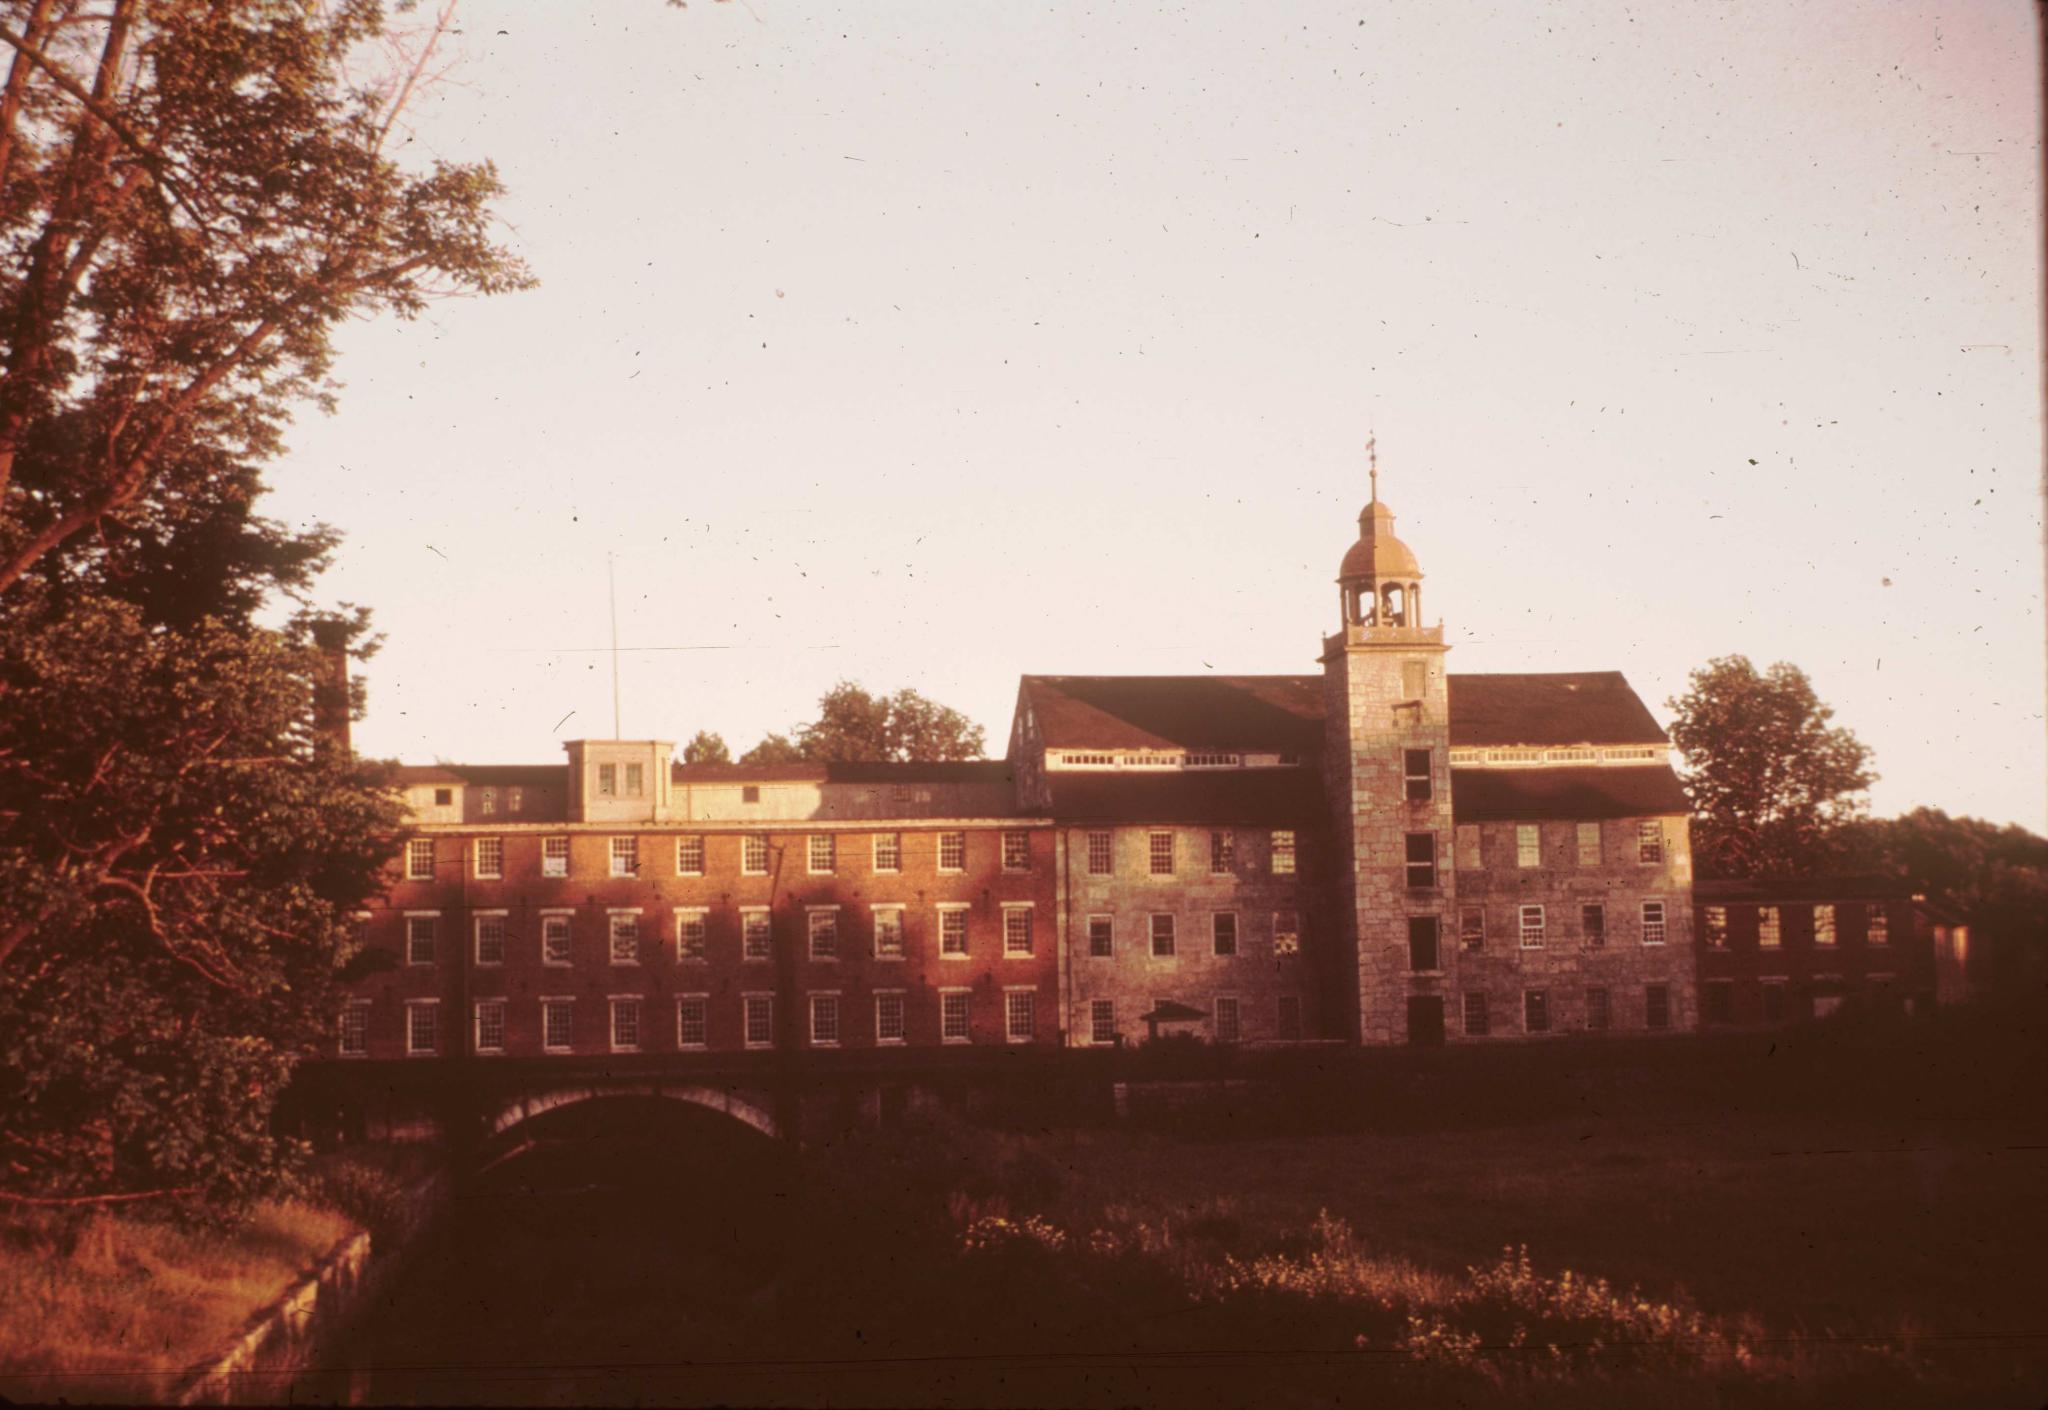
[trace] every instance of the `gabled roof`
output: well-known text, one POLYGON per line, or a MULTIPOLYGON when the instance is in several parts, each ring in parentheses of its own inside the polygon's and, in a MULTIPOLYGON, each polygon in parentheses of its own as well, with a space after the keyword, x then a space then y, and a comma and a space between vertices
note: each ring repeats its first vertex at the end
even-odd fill
POLYGON ((1450 741, 1454 747, 1528 745, 1559 746, 1579 744, 1623 745, 1668 743, 1668 737, 1619 671, 1555 673, 1451 674, 1448 678, 1450 741))
POLYGON ((1678 779, 1668 765, 1451 769, 1454 822, 1572 820, 1684 815, 1689 805, 1678 779))
POLYGON ((1310 767, 1150 773, 1130 770, 1081 771, 1053 770, 1044 775, 1051 792, 1050 815, 1065 821, 1085 823, 1228 825, 1308 827, 1324 822, 1324 797, 1318 772, 1310 767))
POLYGON ((1319 751, 1322 735, 1322 682, 1320 676, 1026 676, 1022 678, 1022 698, 1034 711, 1041 737, 1049 747, 1073 749, 1144 748, 1245 751, 1302 754, 1319 751))

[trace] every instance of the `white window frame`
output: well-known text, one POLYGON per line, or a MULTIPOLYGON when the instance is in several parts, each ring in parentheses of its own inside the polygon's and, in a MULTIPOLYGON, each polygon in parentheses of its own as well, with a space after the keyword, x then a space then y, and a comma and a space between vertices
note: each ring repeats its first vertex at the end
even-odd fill
POLYGON ((433 838, 412 838, 407 841, 405 873, 407 881, 433 881, 435 874, 435 847, 433 838))
POLYGON ((509 948, 509 911, 502 909, 472 911, 473 925, 473 962, 476 968, 496 968, 504 966, 509 948), (498 922, 499 957, 495 960, 486 959, 483 950, 485 924, 488 920, 498 922))
POLYGON ((675 871, 678 876, 701 876, 705 874, 707 851, 707 841, 703 834, 678 834, 675 839, 675 871), (689 865, 685 855, 686 846, 694 843, 695 866, 689 865))
POLYGON ((1839 944, 1839 934, 1836 906, 1831 903, 1817 903, 1812 907, 1814 944, 1818 949, 1835 949, 1839 944))
POLYGON ((614 967, 625 967, 638 966, 641 962, 641 947, 643 940, 639 930, 639 917, 642 913, 642 908, 632 907, 616 907, 607 909, 607 962, 614 967), (620 921, 629 919, 632 923, 633 957, 625 960, 619 959, 620 921))
POLYGON ((473 1003, 473 1032, 472 1051, 479 1055, 499 1055, 506 1051, 507 1000, 502 997, 494 996, 476 999, 473 1003), (484 1012, 490 1008, 497 1009, 498 1027, 498 1040, 495 1046, 486 1046, 484 1031, 484 1012))
POLYGON ((1034 904, 1029 902, 1006 902, 1001 904, 1003 945, 1002 953, 1005 958, 1030 958, 1035 952, 1035 939, 1033 917, 1034 904), (1020 949, 1014 947, 1013 917, 1022 914, 1022 928, 1025 947, 1020 949))
POLYGON ((742 993, 742 1042, 745 1049, 767 1049, 775 1046, 776 1032, 775 1011, 775 996, 772 992, 750 991, 742 993), (766 1016, 767 1037, 758 1039, 753 1036, 751 1020, 758 1004, 766 1016))
POLYGON ((1603 902, 1580 902, 1580 924, 1582 945, 1588 949, 1604 949, 1607 945, 1607 904, 1603 902), (1600 918, 1597 930, 1586 926, 1586 913, 1589 908, 1597 911, 1600 918))
POLYGON ((1219 1044, 1237 1044, 1242 1042, 1242 1006, 1240 997, 1235 994, 1219 994, 1214 997, 1212 1030, 1214 1041, 1219 1044), (1225 1018, 1227 1004, 1229 1016, 1227 1026, 1225 1018))
POLYGON ((1783 945, 1782 910, 1779 906, 1759 906, 1758 911, 1758 950, 1781 950, 1783 945))
POLYGON ((568 968, 574 965, 574 944, 573 909, 542 909, 538 914, 540 925, 540 954, 542 966, 549 968, 568 968), (556 920, 561 922, 567 957, 560 959, 553 959, 548 957, 548 935, 550 922, 556 920))
POLYGON ((618 771, 615 763, 600 763, 595 766, 596 774, 596 795, 601 798, 618 797, 618 771))
POLYGON ((1461 907, 1459 914, 1458 947, 1460 953, 1476 953, 1484 951, 1486 938, 1485 909, 1483 905, 1467 905, 1461 907), (1468 922, 1476 919, 1476 925, 1468 926, 1468 922))
POLYGON ((1172 878, 1175 874, 1177 865, 1177 852, 1175 834, 1169 830, 1152 829, 1147 832, 1147 875, 1154 879, 1172 878), (1164 845, 1163 852, 1164 868, 1162 869, 1162 841, 1164 845))
POLYGON ((808 1043, 811 1047, 838 1047, 843 1045, 843 1012, 840 1004, 841 992, 836 990, 813 991, 807 995, 808 1043), (827 1011, 830 1015, 831 1037, 820 1036, 820 1014, 827 1011))
POLYGON ((496 789, 486 787, 479 790, 478 799, 480 816, 494 816, 496 812, 496 789))
POLYGON ((839 905, 812 905, 806 907, 806 956, 812 963, 836 963, 839 958, 840 937, 838 922, 839 905), (829 918, 832 947, 831 953, 822 955, 818 952, 819 922, 820 917, 829 918))
POLYGON ((410 967, 433 967, 439 963, 439 910, 409 910, 402 913, 406 964, 410 967), (414 929, 413 924, 414 920, 430 920, 434 923, 430 928, 429 943, 431 952, 428 958, 422 959, 416 957, 414 929))
POLYGON ((1524 950, 1536 950, 1545 948, 1547 937, 1547 919, 1545 907, 1540 904, 1520 904, 1517 911, 1519 947, 1524 950))
POLYGON ((504 875, 504 840, 502 836, 476 837, 472 843, 472 873, 475 880, 502 880, 504 875), (495 852, 495 862, 487 871, 485 855, 487 847, 495 852))
POLYGON ((609 876, 613 878, 633 878, 639 875, 639 839, 637 835, 613 835, 608 840, 609 876))
POLYGON ((442 1035, 439 1008, 441 1002, 440 998, 413 998, 404 1001, 405 1015, 405 1054, 409 1057, 429 1057, 439 1055, 442 1035), (416 1043, 415 1015, 423 1010, 433 1014, 434 1040, 432 1046, 422 1047, 416 1043))
POLYGON ((695 1051, 708 1048, 710 995, 705 992, 680 992, 676 996, 676 1034, 678 1050, 695 1051), (691 1041, 685 1037, 684 1020, 685 1006, 693 1004, 697 1006, 703 1036, 698 1041, 691 1041))
POLYGON ((1085 834, 1086 874, 1092 876, 1109 876, 1114 874, 1114 833, 1107 830, 1092 830, 1085 834), (1102 864, 1098 867, 1098 839, 1100 843, 1099 859, 1102 864))
POLYGON ((1728 947, 1728 908, 1724 905, 1707 905, 1702 908, 1702 943, 1704 948, 1715 951, 1725 951, 1728 947))
POLYGON ((1212 956, 1222 958, 1236 958, 1242 954, 1242 930, 1236 910, 1220 910, 1211 912, 1211 932, 1212 956), (1222 948, 1220 932, 1222 925, 1227 919, 1230 932, 1230 949, 1222 948))
POLYGON ((1541 866, 1541 829, 1539 824, 1531 823, 1515 824, 1516 854, 1517 869, 1533 869, 1541 866))
POLYGON ((744 834, 741 840, 741 874, 749 876, 764 876, 769 873, 771 862, 769 840, 762 834, 744 834))
POLYGON ((871 871, 880 874, 891 874, 900 873, 902 869, 902 836, 900 832, 875 833, 871 840, 871 871), (885 842, 890 855, 885 859, 885 842))
POLYGON ((1007 829, 1001 833, 1001 871, 1012 874, 1025 873, 1031 870, 1030 835, 1029 830, 1007 829))
POLYGON ((570 838, 566 836, 547 836, 542 839, 542 858, 541 875, 545 878, 565 878, 569 875, 570 853, 570 838), (559 854, 554 850, 559 843, 559 854))
POLYGON ((968 914, 971 906, 967 903, 939 903, 935 906, 939 916, 937 935, 939 955, 942 960, 966 960, 970 958, 971 941, 968 914), (949 915, 959 915, 960 939, 961 948, 957 950, 947 950, 947 919, 949 915))
POLYGON ((542 1050, 546 1053, 573 1053, 575 1040, 574 997, 564 995, 549 995, 540 997, 541 1035, 542 1050), (567 1031, 567 1042, 554 1043, 549 1019, 551 1010, 556 1006, 561 1006, 567 1031))
POLYGON ((1119 1033, 1116 1017, 1116 1006, 1114 998, 1095 998, 1090 1000, 1088 1039, 1090 1046, 1113 1046, 1119 1033), (1103 1036, 1105 1009, 1107 1021, 1108 1037, 1103 1036))
POLYGON ((614 1053, 629 1053, 641 1051, 644 1045, 644 996, 638 993, 607 995, 609 1050, 614 1053), (620 1036, 620 1017, 625 1012, 624 1005, 631 1005, 634 1035, 631 1042, 622 1042, 620 1036))
POLYGON ((629 761, 624 764, 624 774, 621 797, 636 798, 645 796, 645 769, 643 764, 629 761))
POLYGON ((1662 900, 1647 899, 1640 902, 1639 911, 1642 943, 1646 946, 1661 946, 1667 942, 1668 928, 1668 908, 1662 900))
POLYGON ((1171 963, 1178 960, 1177 916, 1171 912, 1150 912, 1147 921, 1147 958, 1155 963, 1171 963), (1166 933, 1164 937, 1169 948, 1163 954, 1158 948, 1161 937, 1158 924, 1163 919, 1166 923, 1166 933))
POLYGON ((773 925, 771 908, 766 906, 744 906, 739 908, 741 936, 742 960, 749 963, 765 963, 773 960, 773 925), (761 938, 763 942, 760 953, 755 953, 751 947, 750 923, 757 918, 761 923, 761 938))
POLYGON ((1579 867, 1597 867, 1603 862, 1602 824, 1595 822, 1578 822, 1576 829, 1576 859, 1579 867))
POLYGON ((1226 876, 1234 873, 1236 865, 1236 836, 1233 829, 1212 829, 1210 833, 1210 850, 1208 874, 1212 876, 1226 876))
POLYGON ((1004 1028, 1005 1042, 1009 1044, 1028 1044, 1037 1041, 1036 1014, 1038 993, 1036 985, 1010 985, 1004 987, 1004 1028), (1026 1026, 1026 1031, 1020 1036, 1016 1031, 1014 1003, 1021 998, 1029 1005, 1029 1021, 1026 1026))
POLYGON ((967 987, 949 987, 939 988, 941 1042, 948 1045, 971 1044, 973 1040, 972 1029, 972 989, 967 987), (947 1012, 949 997, 958 999, 963 1008, 963 1024, 965 1031, 958 1035, 950 1035, 946 1032, 948 1020, 947 1012))
POLYGON ((1298 840, 1294 830, 1272 830, 1269 836, 1269 868, 1272 875, 1293 875, 1297 873, 1298 863, 1298 840))
POLYGON ((674 914, 674 931, 675 955, 677 963, 708 963, 709 908, 703 906, 675 907, 674 914), (699 928, 699 953, 694 956, 685 952, 685 930, 693 920, 699 928))
POLYGON ((832 833, 813 833, 806 836, 806 852, 807 874, 814 876, 828 876, 835 874, 837 857, 837 835, 832 833), (826 863, 822 868, 818 865, 822 849, 826 863))
POLYGON ((1273 912, 1273 950, 1276 958, 1299 957, 1302 949, 1302 924, 1300 910, 1285 910, 1273 912), (1283 919, 1291 918, 1291 925, 1283 925, 1283 919))
POLYGON ((901 1046, 907 1044, 908 1034, 908 1005, 907 992, 902 989, 882 989, 874 991, 875 1009, 875 1041, 878 1046, 901 1046), (899 1031, 893 1036, 885 1035, 883 1013, 885 1000, 894 1000, 899 1031))
POLYGON ((344 1003, 337 1035, 337 1052, 340 1057, 367 1057, 369 1053, 370 1024, 374 1001, 369 999, 351 998, 344 1003), (355 1046, 351 1046, 352 1019, 360 1019, 360 1039, 355 1046))
POLYGON ((962 831, 948 831, 937 834, 935 854, 936 858, 936 871, 941 874, 960 874, 966 871, 966 833, 962 831), (957 847, 959 855, 957 862, 948 865, 946 857, 949 847, 957 847))
POLYGON ((1115 955, 1115 916, 1108 913, 1093 913, 1085 916, 1083 933, 1086 944, 1083 957, 1101 960, 1113 959, 1115 955), (1098 954, 1094 947, 1095 927, 1099 923, 1107 929, 1108 945, 1105 952, 1098 954))
POLYGON ((1638 822, 1637 833, 1638 863, 1646 865, 1661 865, 1665 860, 1668 845, 1663 824, 1660 819, 1643 819, 1638 822))
POLYGON ((907 928, 905 921, 906 905, 900 902, 871 903, 872 953, 874 959, 881 962, 895 963, 907 960, 908 945, 907 928), (885 919, 893 919, 896 937, 894 952, 886 952, 882 946, 885 919))

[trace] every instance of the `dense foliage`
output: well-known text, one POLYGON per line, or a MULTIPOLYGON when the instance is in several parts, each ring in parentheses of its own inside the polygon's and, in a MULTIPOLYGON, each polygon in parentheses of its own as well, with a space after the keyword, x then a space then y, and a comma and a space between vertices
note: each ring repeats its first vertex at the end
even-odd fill
POLYGON ((1825 869, 1834 858, 1839 828, 1862 813, 1864 792, 1875 778, 1868 749, 1847 729, 1828 725, 1833 711, 1820 701, 1800 668, 1781 661, 1760 674, 1745 656, 1718 657, 1692 673, 1687 694, 1666 703, 1677 713, 1670 734, 1685 760, 1684 784, 1692 805, 1692 850, 1700 875, 1711 877, 1763 877, 1796 875, 1825 869))
POLYGON ((1919 808, 1897 818, 1859 821, 1846 829, 1841 843, 1844 860, 1856 870, 1892 875, 1908 882, 1916 893, 1929 896, 1969 922, 1975 938, 1973 981, 1990 990, 2010 993, 2048 978, 2048 840, 2015 825, 2001 826, 1982 819, 1950 816, 1939 809, 1919 808))
POLYGON ((985 731, 958 711, 928 699, 908 687, 888 696, 872 694, 856 684, 842 680, 820 697, 817 719, 794 727, 794 738, 773 732, 742 756, 742 763, 761 764, 800 762, 939 762, 973 760, 985 756, 985 731))

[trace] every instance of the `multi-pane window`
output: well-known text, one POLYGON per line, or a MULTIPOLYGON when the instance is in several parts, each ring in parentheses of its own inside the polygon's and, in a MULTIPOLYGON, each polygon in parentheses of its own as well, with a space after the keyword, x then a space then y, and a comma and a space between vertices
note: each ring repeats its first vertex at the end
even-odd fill
POLYGON ((680 875, 702 875, 705 868, 705 840, 701 835, 679 836, 676 840, 676 872, 680 875))
POLYGON ((1235 833, 1228 830, 1211 831, 1209 868, 1210 874, 1221 875, 1230 873, 1235 867, 1235 833))
POLYGON ((1282 1041, 1299 1041, 1303 1035, 1301 1001, 1299 995, 1280 995, 1276 1003, 1277 1035, 1282 1041))
POLYGON ((1403 755, 1404 793, 1408 802, 1427 802, 1433 798, 1432 767, 1432 752, 1427 749, 1404 749, 1403 755))
POLYGON ((1758 944, 1761 949, 1778 949, 1782 943, 1780 912, 1777 907, 1761 907, 1758 912, 1758 944))
POLYGON ((1821 904, 1813 907, 1814 944, 1818 947, 1831 947, 1837 944, 1835 907, 1831 904, 1821 904))
POLYGON ((1487 1036, 1489 1032, 1489 1018, 1486 994, 1480 990, 1463 993, 1463 1016, 1464 1030, 1467 1036, 1487 1036))
POLYGON ((1706 948, 1724 951, 1728 946, 1727 910, 1725 906, 1708 906, 1703 909, 1703 937, 1706 948))
POLYGON ((1029 833, 1021 830, 1010 830, 1002 833, 1002 867, 1005 872, 1017 872, 1028 871, 1030 864, 1029 833))
POLYGON ((1301 942, 1299 916, 1295 911, 1275 912, 1273 923, 1273 951, 1276 956, 1291 956, 1300 954, 1301 942))
POLYGON ((480 815, 487 816, 495 815, 497 808, 496 790, 488 788, 479 790, 479 809, 480 815))
POLYGON ((743 1039, 745 1046, 752 1048, 772 1046, 775 1040, 774 1025, 774 1000, 771 994, 748 994, 743 996, 743 1039))
POLYGON ((570 916, 561 914, 544 914, 541 918, 541 947, 543 964, 551 966, 568 966, 572 961, 570 916))
POLYGON ((638 763, 628 763, 624 766, 625 780, 625 795, 629 797, 640 797, 644 791, 644 766, 638 763))
POLYGON ((1238 918, 1234 912, 1217 912, 1212 914, 1212 929, 1213 953, 1220 957, 1235 956, 1238 952, 1238 918))
POLYGON ((371 1002, 367 1000, 350 1000, 342 1011, 339 1034, 339 1052, 345 1056, 367 1055, 371 1002))
POLYGON ((1582 822, 1576 825, 1577 863, 1583 867, 1593 867, 1601 864, 1602 856, 1601 825, 1597 822, 1582 822))
POLYGON ((1661 863, 1664 858, 1664 833, 1661 821, 1654 819, 1644 819, 1637 824, 1639 863, 1661 863))
POLYGON ((872 869, 879 873, 892 873, 901 871, 902 854, 900 833, 883 833, 873 836, 872 869))
POLYGON ((573 1000, 566 998, 554 998, 542 1000, 542 1033, 544 1050, 552 1052, 569 1051, 573 1046, 573 1000))
POLYGON ((1709 982, 1701 985, 1702 1018, 1704 1022, 1712 1024, 1731 1024, 1734 1020, 1734 985, 1726 980, 1709 982))
POLYGON ((406 1006, 407 1026, 407 1053, 413 1055, 437 1053, 439 1046, 439 1010, 438 1001, 409 1001, 406 1006))
POLYGON ((810 1020, 810 1040, 813 1045, 836 1045, 840 1040, 840 1026, 839 995, 835 993, 818 993, 810 996, 809 1004, 810 1020))
POLYGON ((502 914, 485 914, 475 917, 475 964, 486 967, 502 965, 505 960, 507 940, 507 917, 502 914))
POLYGON ((1882 904, 1872 903, 1866 907, 1866 943, 1871 946, 1885 946, 1890 943, 1888 913, 1882 904))
POLYGON ((765 908, 752 908, 741 912, 742 944, 743 959, 750 961, 766 961, 772 957, 772 936, 770 912, 765 908))
POLYGON ((542 840, 542 876, 547 877, 567 877, 569 869, 569 837, 547 837, 542 840))
POLYGON ((614 965, 631 965, 639 963, 639 918, 637 913, 613 912, 608 917, 609 953, 610 963, 614 965))
POLYGON ((409 840, 406 851, 406 874, 408 880, 432 880, 434 876, 434 841, 423 838, 409 840))
POLYGON ((634 836, 611 837, 609 843, 610 875, 614 877, 629 877, 638 875, 638 838, 634 836))
POLYGON ((1479 870, 1482 866, 1481 830, 1475 823, 1456 826, 1454 836, 1456 854, 1455 866, 1461 870, 1479 870))
POLYGON ((1666 939, 1666 919, 1664 902, 1652 900, 1641 902, 1642 943, 1646 945, 1662 945, 1666 939))
POLYGON ((406 917, 407 949, 408 964, 429 965, 437 963, 438 915, 410 915, 406 917))
POLYGON ((500 879, 503 875, 503 839, 497 837, 475 838, 473 855, 474 875, 479 879, 500 879))
POLYGON ((1545 941, 1545 908, 1541 905, 1521 905, 1519 909, 1519 936, 1521 948, 1528 949, 1543 948, 1545 941))
POLYGON ((1580 908, 1580 926, 1584 945, 1588 948, 1603 948, 1606 943, 1605 912, 1604 903, 1583 903, 1580 908))
POLYGON ((1150 916, 1150 933, 1151 953, 1154 958, 1171 958, 1176 954, 1175 918, 1172 914, 1158 913, 1150 916))
POLYGON ((636 1051, 640 1045, 641 1000, 637 997, 612 997, 610 1005, 611 1046, 613 1051, 636 1051))
POLYGON ((971 992, 966 990, 942 990, 941 995, 941 1037, 944 1042, 969 1042, 971 1037, 970 1022, 970 1008, 971 992))
POLYGON ((677 957, 679 961, 702 961, 706 959, 707 925, 707 913, 702 909, 678 910, 676 919, 677 957))
POLYGON ((939 835, 937 869, 942 872, 959 872, 965 869, 966 841, 964 832, 946 832, 939 835))
POLYGON ((1005 1020, 1007 1041, 1014 1043, 1031 1042, 1035 1036, 1035 992, 1030 990, 1013 990, 1005 992, 1005 1020))
POLYGON ((1606 988, 1596 986, 1588 989, 1586 993, 1586 1025, 1589 1031, 1607 1031, 1611 1026, 1610 994, 1606 988))
POLYGON ((1087 834, 1087 870, 1089 875, 1104 876, 1112 874, 1113 868, 1112 834, 1106 831, 1094 831, 1087 834))
POLYGON ((1537 824, 1518 824, 1515 829, 1517 862, 1518 868, 1532 868, 1540 865, 1540 830, 1537 824))
POLYGON ((598 764, 597 769, 597 791, 600 797, 612 797, 617 795, 617 766, 613 764, 598 764))
POLYGON ((809 873, 815 875, 831 874, 836 869, 836 836, 831 834, 811 834, 807 842, 807 863, 809 873))
POLYGON ((1439 950, 1439 922, 1436 916, 1409 916, 1408 929, 1409 966, 1412 972, 1432 972, 1440 969, 1439 950))
POLYGON ((1646 1027, 1652 1030, 1661 1030, 1670 1026, 1670 999, 1668 985, 1654 984, 1645 988, 1645 1015, 1646 1027))
POLYGON ((943 907, 939 912, 940 956, 965 957, 968 953, 968 916, 965 907, 943 907))
POLYGON ((1410 888, 1433 888, 1436 884, 1436 837, 1434 833, 1412 833, 1405 836, 1406 881, 1410 888))
POLYGON ((876 1039, 878 1043, 899 1044, 906 1040, 906 1018, 905 995, 899 991, 882 991, 875 994, 876 1014, 876 1039))
POLYGON ((1009 956, 1029 956, 1033 951, 1032 910, 1025 906, 1006 906, 1002 912, 1003 919, 1004 953, 1009 956))
POLYGON ((1217 1043, 1235 1043, 1240 1041, 1241 1033, 1240 1000, 1235 996, 1219 996, 1215 999, 1214 1038, 1217 1043))
POLYGON ((1549 1016, 1546 991, 1538 989, 1525 991, 1525 1031, 1531 1033, 1540 1033, 1549 1031, 1549 1016))
POLYGON ((678 1046, 682 1048, 703 1048, 708 1044, 708 996, 700 994, 677 996, 677 1032, 678 1046))
POLYGON ((751 833, 742 839, 742 873, 748 875, 765 875, 769 868, 769 847, 767 837, 751 833))
POLYGON ((478 1000, 474 1007, 474 1050, 478 1053, 500 1053, 504 1051, 505 1037, 506 1003, 503 999, 478 1000))
POLYGON ((1114 999, 1095 999, 1090 1002, 1090 1043, 1098 1045, 1113 1045, 1117 1037, 1117 1030, 1114 999))
POLYGON ((1477 952, 1484 949, 1485 939, 1484 907, 1463 907, 1460 912, 1460 945, 1465 952, 1477 952))
POLYGON ((1272 873, 1276 875, 1295 874, 1297 861, 1296 836, 1292 830, 1275 830, 1270 835, 1270 861, 1272 873))
POLYGON ((880 906, 872 910, 874 954, 877 959, 903 959, 906 951, 903 918, 903 908, 899 906, 880 906))
POLYGON ((838 956, 838 914, 836 908, 821 908, 808 911, 808 933, 809 955, 812 960, 835 960, 838 956))
POLYGON ((1113 917, 1105 915, 1094 915, 1087 918, 1088 954, 1094 958, 1108 958, 1114 955, 1114 926, 1113 917))
POLYGON ((1148 852, 1149 874, 1155 876, 1171 876, 1174 871, 1174 836, 1170 831, 1153 831, 1148 836, 1148 852))
POLYGON ((507 790, 508 804, 509 811, 514 814, 520 814, 523 810, 523 789, 514 787, 507 790))

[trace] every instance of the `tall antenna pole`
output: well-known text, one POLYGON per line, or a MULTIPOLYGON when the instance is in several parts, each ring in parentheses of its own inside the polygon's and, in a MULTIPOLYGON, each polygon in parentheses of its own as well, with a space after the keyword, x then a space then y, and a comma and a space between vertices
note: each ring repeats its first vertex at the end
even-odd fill
POLYGON ((620 713, 619 660, 616 603, 615 572, 612 555, 607 552, 608 594, 610 610, 612 681, 614 712, 614 740, 621 739, 620 713))
POLYGON ((1377 471, 1376 430, 1369 429, 1368 450, 1372 501, 1377 503, 1377 471))

